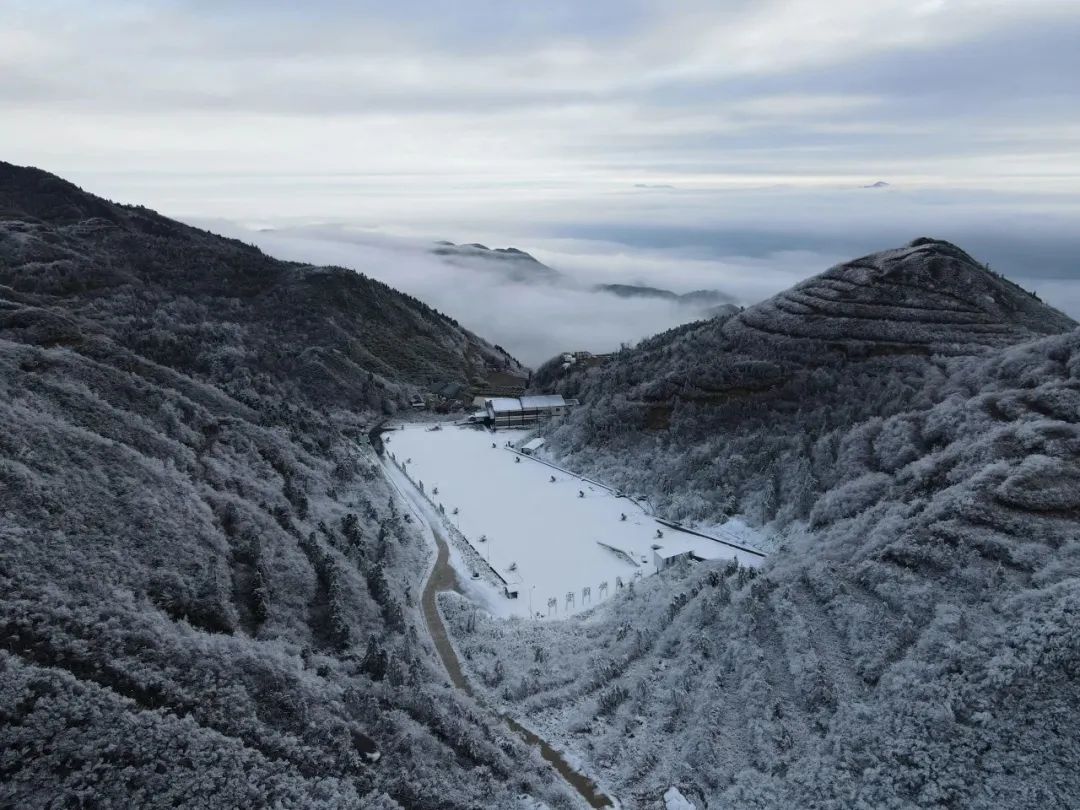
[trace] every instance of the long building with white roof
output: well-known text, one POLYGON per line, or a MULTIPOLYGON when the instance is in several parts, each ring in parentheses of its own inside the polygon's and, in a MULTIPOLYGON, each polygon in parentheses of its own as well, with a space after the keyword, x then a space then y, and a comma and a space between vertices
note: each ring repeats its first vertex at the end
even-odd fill
POLYGON ((501 397, 492 397, 484 400, 483 420, 495 428, 518 427, 534 424, 540 420, 564 414, 570 405, 561 395, 534 395, 517 398, 501 397))

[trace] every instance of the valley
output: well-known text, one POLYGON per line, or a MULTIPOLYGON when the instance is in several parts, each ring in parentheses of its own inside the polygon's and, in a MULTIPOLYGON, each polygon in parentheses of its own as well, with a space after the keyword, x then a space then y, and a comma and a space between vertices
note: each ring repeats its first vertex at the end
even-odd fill
POLYGON ((1080 329, 1074 321, 949 242, 927 237, 826 269, 756 306, 676 327, 590 363, 555 358, 536 370, 529 394, 558 394, 578 404, 525 433, 418 421, 424 395, 529 373, 514 357, 430 306, 351 269, 288 262, 138 207, 109 203, 41 170, 0 164, 0 751, 0 805, 43 809, 93 796, 99 806, 410 808, 740 807, 1067 807, 1080 792, 1075 724, 1080 653, 1080 329))
POLYGON ((302 3, 6 0, 0 27, 0 810, 1080 810, 1080 66, 1080 1, 1018 0, 499 3, 488 0, 302 3))

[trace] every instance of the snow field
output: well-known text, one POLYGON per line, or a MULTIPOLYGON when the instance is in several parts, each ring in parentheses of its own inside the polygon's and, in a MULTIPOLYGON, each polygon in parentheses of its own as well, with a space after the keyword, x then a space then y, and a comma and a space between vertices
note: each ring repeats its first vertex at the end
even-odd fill
POLYGON ((760 558, 704 538, 684 534, 660 525, 633 501, 507 449, 506 442, 517 444, 530 434, 524 431, 486 431, 448 426, 434 432, 424 425, 409 425, 389 435, 388 450, 432 502, 443 507, 446 522, 458 529, 475 551, 519 592, 518 599, 508 599, 489 577, 473 578, 477 566, 460 553, 451 558, 469 592, 486 591, 483 603, 496 615, 563 617, 590 608, 615 592, 618 578, 624 583, 655 572, 653 545, 669 552, 689 550, 706 559, 738 559, 742 565, 757 565, 760 558))

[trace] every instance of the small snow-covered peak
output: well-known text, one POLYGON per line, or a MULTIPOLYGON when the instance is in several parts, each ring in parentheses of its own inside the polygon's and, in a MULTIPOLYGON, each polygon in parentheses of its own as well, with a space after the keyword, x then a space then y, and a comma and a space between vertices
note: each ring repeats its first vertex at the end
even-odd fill
POLYGON ((1041 335, 1059 333, 1076 327, 1075 322, 1014 283, 992 271, 956 245, 941 239, 921 237, 902 247, 871 254, 835 266, 733 317, 725 328, 730 335, 824 341, 835 346, 852 343, 915 347, 930 352, 970 351, 979 347, 1005 345, 1041 335))

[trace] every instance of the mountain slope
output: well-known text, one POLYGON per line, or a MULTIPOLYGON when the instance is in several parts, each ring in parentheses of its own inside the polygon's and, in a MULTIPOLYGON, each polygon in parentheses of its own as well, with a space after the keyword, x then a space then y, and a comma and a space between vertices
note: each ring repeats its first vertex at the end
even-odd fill
POLYGON ((0 806, 279 807, 360 808, 518 806, 526 793, 559 808, 574 804, 549 770, 493 717, 449 687, 417 611, 418 595, 432 551, 398 509, 368 447, 353 438, 417 385, 432 379, 459 379, 512 361, 429 308, 349 271, 289 264, 149 212, 102 201, 44 172, 0 165, 0 522, 0 806))
POLYGON ((341 268, 314 267, 274 260, 255 248, 166 219, 149 210, 106 203, 45 172, 0 163, 0 278, 17 310, 7 315, 13 335, 41 342, 71 345, 81 340, 78 320, 147 358, 210 379, 240 397, 254 395, 272 379, 278 393, 328 407, 368 406, 394 408, 410 385, 424 386, 485 376, 487 370, 517 368, 515 361, 420 302, 357 273, 341 268))
POLYGON ((926 407, 942 399, 945 383, 957 364, 1010 344, 1075 328, 1075 322, 981 266, 955 245, 923 238, 900 250, 887 251, 838 266, 764 302, 727 318, 682 326, 621 352, 603 367, 575 372, 557 383, 559 390, 588 404, 550 432, 552 448, 571 464, 628 490, 650 494, 657 506, 674 518, 715 521, 739 512, 756 524, 807 517, 815 497, 835 480, 834 462, 850 429, 865 421, 868 442, 879 420, 913 407, 926 407))
MULTIPOLYGON (((1020 808, 1077 806, 1080 699, 1080 329, 1030 340, 1031 334, 1073 326, 1066 318, 988 274, 980 276, 951 247, 935 243, 921 249, 881 254, 870 263, 885 272, 845 299, 856 303, 831 315, 784 312, 789 293, 721 325, 698 325, 659 337, 578 381, 589 404, 551 434, 575 463, 652 493, 665 507, 715 519, 725 510, 745 509, 779 535, 779 545, 757 572, 711 563, 666 571, 626 589, 586 618, 524 626, 470 619, 459 600, 446 600, 457 642, 478 684, 519 661, 535 661, 490 696, 575 751, 627 804, 652 807, 671 784, 702 808, 1020 808), (1000 315, 1002 330, 964 330, 951 321, 909 331, 892 322, 870 331, 861 306, 869 299, 898 322, 936 302, 1000 315), (890 306, 892 256, 916 272, 935 258, 964 265, 890 306), (652 386, 631 376, 673 369, 675 385, 652 386), (647 419, 662 403, 672 409, 664 425, 647 419), (949 349, 950 355, 926 356, 927 339, 949 349), (690 487, 692 496, 664 495, 690 487)), ((795 289, 832 289, 830 279, 862 271, 844 266, 795 289)))

